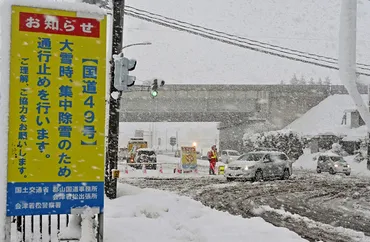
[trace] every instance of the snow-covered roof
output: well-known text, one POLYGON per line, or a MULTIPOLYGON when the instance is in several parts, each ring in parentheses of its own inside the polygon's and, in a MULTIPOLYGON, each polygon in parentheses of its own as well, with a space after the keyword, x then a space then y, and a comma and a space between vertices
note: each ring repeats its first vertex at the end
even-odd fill
MULTIPOLYGON (((363 126, 355 129, 351 129, 350 126, 349 117, 347 117, 347 125, 341 125, 342 119, 344 114, 346 110, 356 110, 356 107, 350 96, 345 94, 337 94, 328 97, 316 106, 312 108, 307 112, 299 118, 287 126, 283 129, 289 129, 297 132, 305 136, 312 136, 322 134, 332 134, 337 135, 356 136, 364 136, 363 130, 367 129, 363 126)), ((366 104, 368 100, 367 95, 360 95, 366 104)))

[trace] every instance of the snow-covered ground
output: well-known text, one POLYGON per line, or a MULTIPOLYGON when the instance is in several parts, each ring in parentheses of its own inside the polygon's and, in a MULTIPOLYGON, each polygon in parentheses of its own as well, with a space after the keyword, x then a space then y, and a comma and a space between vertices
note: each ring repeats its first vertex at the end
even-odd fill
POLYGON ((181 195, 186 195, 207 206, 222 211, 226 211, 234 215, 240 215, 245 218, 260 217, 276 226, 287 228, 312 241, 339 242, 370 242, 369 216, 370 206, 368 199, 370 191, 370 185, 368 177, 363 178, 356 176, 334 176, 324 173, 320 174, 307 170, 296 169, 290 180, 255 182, 228 182, 221 176, 213 176, 183 179, 126 178, 120 181, 143 188, 151 188, 174 192, 181 195))
MULTIPOLYGON (((317 164, 314 160, 314 157, 319 154, 318 153, 314 153, 312 154, 306 149, 304 154, 298 158, 300 159, 293 163, 293 169, 300 169, 307 170, 316 171, 317 164)), ((370 177, 370 172, 367 168, 367 161, 365 160, 361 162, 358 162, 354 160, 355 156, 346 156, 344 158, 350 166, 351 168, 351 175, 358 176, 366 176, 370 177)), ((324 173, 323 173, 323 175, 328 175, 324 173)))
POLYGON ((194 200, 167 192, 151 189, 142 189, 128 185, 119 184, 119 198, 106 201, 106 231, 105 233, 106 241, 111 242, 132 241, 130 242, 154 241, 170 242, 181 241, 215 242, 234 241, 272 241, 277 242, 306 241, 296 234, 284 228, 279 228, 272 225, 259 218, 246 219, 239 216, 235 216, 209 208, 194 200))

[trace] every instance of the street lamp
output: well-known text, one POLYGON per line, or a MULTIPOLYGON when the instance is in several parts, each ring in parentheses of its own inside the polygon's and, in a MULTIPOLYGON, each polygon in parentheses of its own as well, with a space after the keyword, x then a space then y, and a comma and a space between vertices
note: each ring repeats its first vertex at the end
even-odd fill
POLYGON ((153 43, 149 42, 138 42, 140 43, 135 43, 127 45, 122 48, 122 50, 126 48, 132 47, 133 46, 146 45, 150 45, 153 43))

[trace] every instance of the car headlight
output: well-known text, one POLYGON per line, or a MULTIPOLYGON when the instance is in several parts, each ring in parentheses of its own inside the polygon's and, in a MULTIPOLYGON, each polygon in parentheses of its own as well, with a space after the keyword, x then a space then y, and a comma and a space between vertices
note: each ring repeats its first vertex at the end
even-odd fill
POLYGON ((247 165, 244 170, 248 170, 249 169, 247 165))
POLYGON ((337 163, 336 165, 335 163, 334 167, 338 167, 337 163))

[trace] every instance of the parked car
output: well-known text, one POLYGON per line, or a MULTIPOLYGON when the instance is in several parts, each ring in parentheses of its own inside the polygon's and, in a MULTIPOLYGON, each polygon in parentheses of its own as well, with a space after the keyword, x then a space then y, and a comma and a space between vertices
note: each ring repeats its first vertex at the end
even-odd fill
POLYGON ((208 160, 208 156, 206 155, 202 155, 200 158, 200 160, 208 160))
POLYGON ((343 173, 348 176, 349 176, 351 172, 351 168, 348 164, 343 158, 342 156, 336 154, 331 152, 326 152, 328 153, 322 153, 317 156, 313 159, 317 161, 317 167, 316 169, 317 173, 325 172, 329 172, 330 174, 343 173))
POLYGON ((141 148, 136 151, 135 160, 135 165, 134 165, 137 169, 141 169, 142 168, 142 164, 139 163, 146 163, 145 165, 147 169, 154 169, 155 171, 157 164, 157 157, 155 152, 154 149, 146 148, 141 148))
POLYGON ((235 160, 240 157, 240 153, 238 151, 234 150, 222 150, 221 153, 221 159, 218 160, 222 162, 226 164, 227 164, 235 160))
POLYGON ((274 179, 278 178, 283 179, 289 179, 292 173, 292 163, 286 154, 282 152, 272 151, 257 151, 247 153, 241 156, 236 160, 231 162, 225 166, 225 176, 228 181, 232 181, 238 179, 257 181, 261 181, 267 179, 274 179))

